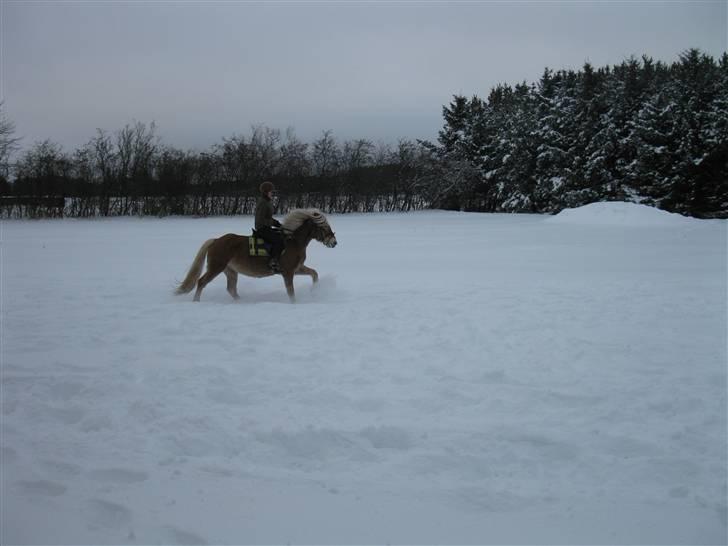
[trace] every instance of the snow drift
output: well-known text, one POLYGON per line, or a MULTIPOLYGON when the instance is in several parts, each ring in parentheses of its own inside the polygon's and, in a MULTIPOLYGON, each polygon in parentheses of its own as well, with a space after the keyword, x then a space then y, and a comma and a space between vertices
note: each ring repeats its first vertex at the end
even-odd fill
POLYGON ((598 225, 636 227, 641 226, 663 226, 692 224, 700 220, 661 210, 650 206, 625 202, 599 202, 572 209, 566 209, 545 220, 549 223, 581 225, 598 225))

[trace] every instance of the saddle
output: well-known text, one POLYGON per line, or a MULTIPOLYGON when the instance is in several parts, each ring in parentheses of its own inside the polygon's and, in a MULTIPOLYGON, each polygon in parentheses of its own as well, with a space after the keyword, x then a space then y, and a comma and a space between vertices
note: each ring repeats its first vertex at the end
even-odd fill
POLYGON ((252 235, 248 237, 249 241, 249 254, 252 256, 256 256, 269 257, 272 246, 271 244, 266 242, 263 238, 259 237, 254 229, 252 235))

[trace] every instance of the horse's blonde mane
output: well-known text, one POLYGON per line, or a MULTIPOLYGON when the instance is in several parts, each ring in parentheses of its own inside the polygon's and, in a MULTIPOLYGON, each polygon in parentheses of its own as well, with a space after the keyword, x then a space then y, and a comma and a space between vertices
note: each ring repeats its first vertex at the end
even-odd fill
POLYGON ((282 230, 289 235, 296 231, 305 221, 311 219, 319 226, 329 226, 325 216, 317 209, 295 209, 286 216, 282 224, 282 230))

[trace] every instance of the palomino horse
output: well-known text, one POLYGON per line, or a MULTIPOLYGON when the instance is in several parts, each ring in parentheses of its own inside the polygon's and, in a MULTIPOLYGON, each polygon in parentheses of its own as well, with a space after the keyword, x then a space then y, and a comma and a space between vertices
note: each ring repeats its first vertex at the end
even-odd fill
MULTIPOLYGON (((200 248, 185 278, 175 291, 176 294, 187 294, 196 286, 194 301, 199 301, 201 293, 205 286, 221 273, 225 272, 227 279, 227 290, 234 299, 240 299, 237 290, 237 279, 239 274, 260 278, 275 275, 268 266, 268 256, 251 256, 249 249, 249 236, 227 234, 221 237, 207 240, 200 248), (201 272, 207 257, 207 269, 203 276, 201 272)), ((315 239, 331 249, 337 245, 336 237, 324 215, 316 209, 298 209, 290 212, 283 221, 282 228, 285 238, 285 249, 280 258, 280 267, 290 301, 295 302, 293 279, 294 275, 310 275, 314 283, 318 282, 318 273, 314 269, 305 267, 306 249, 311 240, 315 239)))

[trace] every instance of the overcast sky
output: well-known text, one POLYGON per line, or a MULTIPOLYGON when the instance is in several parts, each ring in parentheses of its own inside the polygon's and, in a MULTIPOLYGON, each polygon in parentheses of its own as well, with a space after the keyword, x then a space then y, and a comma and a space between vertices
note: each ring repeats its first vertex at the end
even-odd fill
POLYGON ((400 138, 435 139, 442 125, 441 108, 456 94, 486 96, 494 84, 537 80, 545 67, 579 69, 586 60, 597 66, 617 64, 634 54, 672 63, 685 48, 697 47, 718 58, 727 48, 727 1, 651 2, 590 1, 492 2, 280 2, 41 2, 1 0, 0 90, 6 110, 25 146, 49 138, 70 150, 92 138, 97 127, 114 131, 135 120, 157 123, 162 142, 184 148, 204 149, 234 134, 248 135, 254 123, 279 129, 294 128, 299 138, 309 142, 330 129, 338 139, 368 138, 376 142, 395 142, 400 138))

